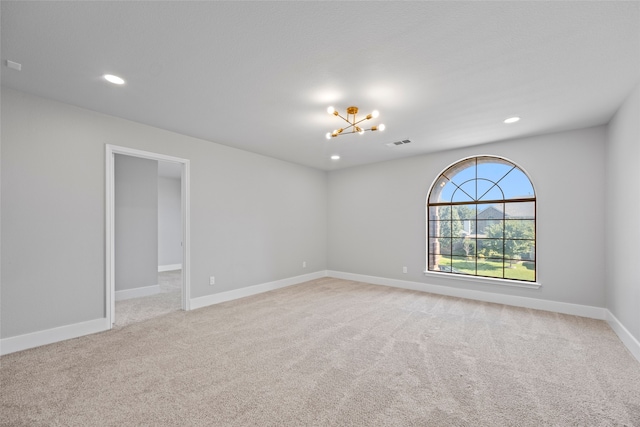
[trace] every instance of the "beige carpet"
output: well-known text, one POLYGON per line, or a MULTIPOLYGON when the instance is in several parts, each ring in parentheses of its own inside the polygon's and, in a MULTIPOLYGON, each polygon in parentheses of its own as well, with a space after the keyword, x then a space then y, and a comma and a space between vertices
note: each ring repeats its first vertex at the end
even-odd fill
POLYGON ((1 398, 0 424, 8 426, 628 426, 640 425, 640 366, 604 321, 575 317, 327 278, 189 312, 177 312, 122 328, 1 357, 0 362, 1 398))
POLYGON ((114 327, 117 328, 121 327, 171 313, 171 312, 181 310, 182 297, 181 293, 182 287, 182 270, 172 270, 174 271, 158 272, 158 284, 160 288, 160 293, 149 296, 118 301, 115 302, 115 318, 114 327))

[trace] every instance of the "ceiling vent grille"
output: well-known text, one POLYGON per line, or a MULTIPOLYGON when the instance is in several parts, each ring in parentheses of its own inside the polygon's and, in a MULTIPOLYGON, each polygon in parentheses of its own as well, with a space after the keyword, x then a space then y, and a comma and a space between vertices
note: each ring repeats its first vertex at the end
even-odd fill
POLYGON ((411 140, 407 139, 403 140, 387 143, 384 145, 391 147, 400 146, 405 145, 411 143, 411 140))

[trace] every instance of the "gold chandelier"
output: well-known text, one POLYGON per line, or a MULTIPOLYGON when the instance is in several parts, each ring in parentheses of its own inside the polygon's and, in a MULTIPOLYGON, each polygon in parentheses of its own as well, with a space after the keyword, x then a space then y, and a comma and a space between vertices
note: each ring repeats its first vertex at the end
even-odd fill
POLYGON ((338 111, 334 109, 331 105, 327 110, 328 113, 333 115, 339 117, 349 124, 349 126, 335 130, 326 134, 326 138, 329 139, 342 135, 356 133, 362 134, 366 131, 382 131, 385 129, 385 125, 381 124, 377 126, 373 126, 368 129, 364 129, 358 126, 361 122, 379 117, 379 113, 376 109, 370 114, 359 120, 355 119, 358 112, 358 107, 354 106, 347 107, 347 118, 340 115, 338 111))

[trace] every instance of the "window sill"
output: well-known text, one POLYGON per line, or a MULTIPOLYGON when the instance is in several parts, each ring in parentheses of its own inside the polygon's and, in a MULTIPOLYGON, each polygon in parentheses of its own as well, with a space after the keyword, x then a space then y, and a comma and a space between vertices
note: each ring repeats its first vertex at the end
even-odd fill
POLYGON ((457 280, 470 281, 480 284, 485 284, 498 285, 510 287, 516 287, 534 289, 539 289, 543 284, 536 282, 526 282, 514 280, 494 278, 488 277, 467 275, 451 273, 446 273, 431 271, 424 271, 424 275, 434 277, 457 280))

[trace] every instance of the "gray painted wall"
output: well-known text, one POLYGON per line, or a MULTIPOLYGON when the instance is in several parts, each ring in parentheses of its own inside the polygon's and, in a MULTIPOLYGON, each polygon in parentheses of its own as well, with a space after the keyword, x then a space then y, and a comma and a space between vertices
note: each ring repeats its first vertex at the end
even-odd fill
POLYGON ((329 269, 338 271, 543 299, 601 307, 605 305, 605 285, 604 214, 605 170, 604 165, 606 126, 508 141, 408 158, 331 172, 329 176, 329 203, 328 208, 329 228, 329 269), (422 274, 426 267, 426 198, 433 180, 449 165, 463 158, 483 154, 503 156, 517 163, 530 174, 537 193, 538 208, 537 225, 538 280, 543 286, 536 290, 477 283, 453 278, 439 278, 422 274), (408 266, 408 274, 402 274, 402 266, 408 266))
POLYGON ((158 261, 158 161, 116 154, 114 165, 115 173, 114 184, 115 266, 115 291, 158 285, 158 261))
POLYGON ((607 240, 607 307, 635 338, 640 341, 640 275, 639 262, 640 228, 638 224, 638 214, 640 207, 640 85, 635 88, 609 124, 607 160, 607 189, 606 196, 607 216, 606 220, 607 240))
POLYGON ((639 235, 632 219, 624 213, 637 212, 640 171, 637 166, 639 133, 637 121, 640 95, 637 87, 610 125, 496 143, 331 172, 318 171, 3 88, 2 99, 2 162, 1 323, 0 336, 4 338, 104 317, 104 144, 113 144, 191 159, 192 298, 326 269, 602 307, 606 305, 636 338, 640 338, 638 274, 634 251, 639 235), (445 167, 461 158, 480 154, 500 155, 515 161, 530 174, 538 194, 538 253, 540 290, 518 289, 425 276, 425 199, 432 181, 445 167), (215 275, 218 285, 212 287, 207 284, 209 275, 215 275), (301 269, 301 261, 307 261, 308 269, 301 269), (400 273, 405 264, 409 274, 400 273))
POLYGON ((0 294, 1 324, 0 337, 4 338, 105 317, 105 143, 189 159, 191 167, 191 294, 193 298, 327 269, 327 178, 324 172, 94 112, 2 87, 1 137, 2 141, 1 289, 0 294), (209 286, 209 275, 216 275, 216 286, 209 286), (302 269, 302 261, 307 261, 307 269, 302 269))
POLYGON ((182 230, 181 207, 181 180, 160 176, 158 181, 158 266, 176 265, 182 263, 182 230))

